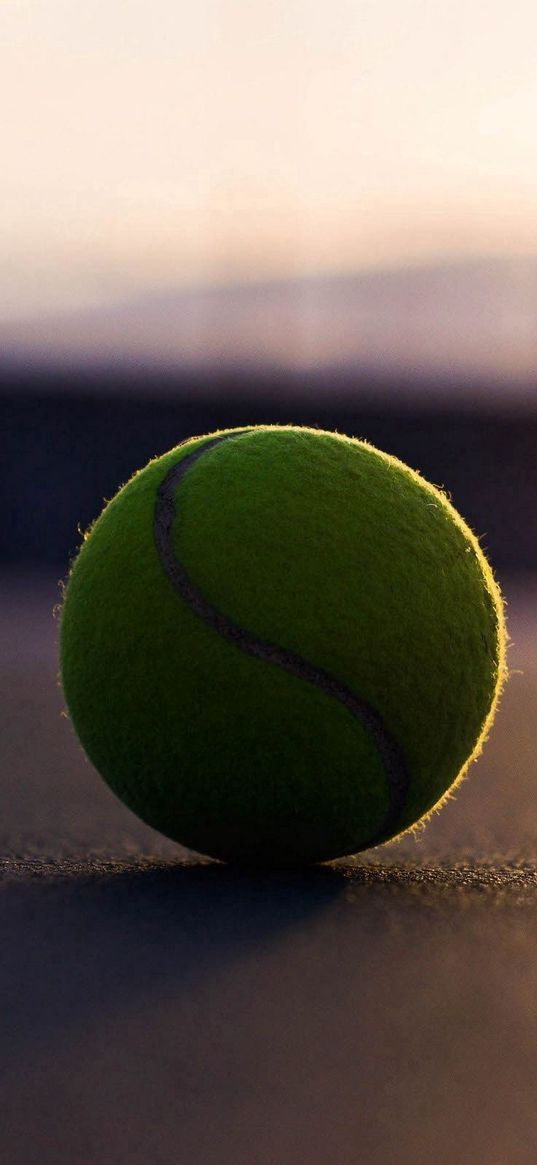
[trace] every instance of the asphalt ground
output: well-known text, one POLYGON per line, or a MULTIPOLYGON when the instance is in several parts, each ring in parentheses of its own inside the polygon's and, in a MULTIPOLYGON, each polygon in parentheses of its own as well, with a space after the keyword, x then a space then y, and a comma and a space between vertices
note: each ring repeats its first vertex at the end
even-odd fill
POLYGON ((459 792, 422 832, 356 859, 300 873, 240 872, 199 858, 156 835, 116 801, 81 753, 63 709, 58 681, 52 608, 58 597, 56 577, 10 573, 1 579, 1 682, 4 725, 0 743, 1 929, 0 970, 0 1159, 7 1165, 321 1165, 533 1165, 537 1157, 537 803, 534 760, 537 731, 537 581, 531 578, 504 580, 509 609, 511 675, 490 741, 459 792))

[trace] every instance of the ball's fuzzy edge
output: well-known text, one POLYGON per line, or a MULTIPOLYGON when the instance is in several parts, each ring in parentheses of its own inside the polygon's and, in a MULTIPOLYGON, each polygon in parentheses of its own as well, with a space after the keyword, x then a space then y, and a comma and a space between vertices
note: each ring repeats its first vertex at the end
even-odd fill
MULTIPOLYGON (((432 486, 434 490, 441 495, 450 508, 458 524, 463 526, 466 536, 470 541, 481 564, 485 580, 496 614, 498 626, 498 661, 494 696, 480 735, 472 751, 453 782, 436 803, 415 822, 382 844, 382 848, 386 848, 411 835, 419 837, 433 817, 442 810, 446 803, 455 798, 471 767, 480 757, 490 735, 504 690, 511 674, 508 665, 508 653, 511 642, 507 624, 507 601, 496 578, 489 561, 481 546, 479 538, 471 529, 454 506, 447 492, 439 486, 432 486)), ((415 470, 411 470, 424 484, 431 485, 415 470)))
MULTIPOLYGON (((498 633, 498 656, 494 696, 480 735, 473 749, 452 784, 434 805, 416 821, 388 840, 382 843, 382 847, 393 844, 409 834, 418 835, 432 818, 448 801, 454 797, 475 761, 479 758, 489 737, 503 692, 510 675, 507 658, 510 643, 506 615, 506 601, 479 538, 472 530, 453 504, 446 489, 433 484, 420 473, 396 456, 378 448, 367 439, 349 436, 334 429, 329 433, 352 443, 358 441, 375 452, 381 452, 383 457, 413 477, 434 496, 441 498, 443 506, 449 510, 452 518, 462 531, 472 546, 481 566, 484 580, 496 614, 498 633)), ((325 430, 309 426, 270 424, 258 424, 212 430, 210 434, 199 435, 196 440, 203 443, 210 438, 235 432, 260 430, 291 431, 299 430, 317 435, 324 434, 325 430)), ((60 598, 54 609, 54 616, 61 622, 66 591, 81 547, 90 536, 100 516, 98 513, 85 531, 81 531, 81 544, 71 555, 66 578, 59 581, 60 598)), ((116 496, 150 465, 160 459, 163 454, 158 454, 136 472, 117 490, 116 496)), ((196 438, 188 437, 168 452, 173 452, 196 438)), ((106 508, 111 499, 104 498, 102 510, 106 508)), ((347 858, 338 858, 332 862, 344 862, 347 858)), ((61 674, 58 670, 58 684, 62 684, 61 674)), ((63 715, 70 716, 66 709, 63 715)))

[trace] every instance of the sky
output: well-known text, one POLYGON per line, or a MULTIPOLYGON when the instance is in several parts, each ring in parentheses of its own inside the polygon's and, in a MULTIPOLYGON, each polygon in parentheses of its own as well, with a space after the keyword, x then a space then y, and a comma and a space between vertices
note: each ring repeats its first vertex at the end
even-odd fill
POLYGON ((427 0, 115 0, 2 0, 0 7, 0 81, 2 180, 0 191, 0 317, 10 319, 111 302, 156 289, 398 266, 476 255, 537 254, 537 8, 533 0, 452 0, 440 6, 427 0))

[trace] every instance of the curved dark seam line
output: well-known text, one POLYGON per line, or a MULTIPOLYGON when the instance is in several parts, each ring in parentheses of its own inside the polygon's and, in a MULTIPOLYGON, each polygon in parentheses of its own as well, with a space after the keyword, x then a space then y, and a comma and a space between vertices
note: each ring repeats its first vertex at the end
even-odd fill
POLYGON ((173 544, 173 527, 177 516, 176 491, 180 482, 200 457, 223 442, 239 437, 251 431, 247 429, 216 437, 204 443, 173 466, 158 487, 154 518, 154 536, 157 552, 167 576, 174 587, 193 612, 218 634, 248 654, 280 667, 297 677, 319 688, 344 706, 362 725, 370 735, 382 760, 387 778, 389 801, 387 813, 379 831, 363 845, 364 849, 376 844, 392 834, 406 800, 409 783, 406 767, 400 748, 385 726, 379 713, 366 701, 358 697, 344 684, 322 668, 317 667, 293 652, 258 638, 214 607, 191 580, 184 566, 176 557, 173 544))

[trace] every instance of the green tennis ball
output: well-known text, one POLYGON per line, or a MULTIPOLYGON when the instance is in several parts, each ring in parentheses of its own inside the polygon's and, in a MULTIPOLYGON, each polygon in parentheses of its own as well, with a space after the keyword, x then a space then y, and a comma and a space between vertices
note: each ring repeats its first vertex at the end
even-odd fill
POLYGON ((306 428, 264 426, 220 432, 188 441, 138 471, 107 506, 86 537, 67 583, 61 623, 61 662, 65 695, 74 726, 87 755, 117 795, 148 824, 188 847, 220 859, 277 864, 326 861, 386 842, 426 816, 461 778, 489 731, 505 671, 505 636, 501 595, 477 540, 445 496, 401 462, 356 439, 306 428))

